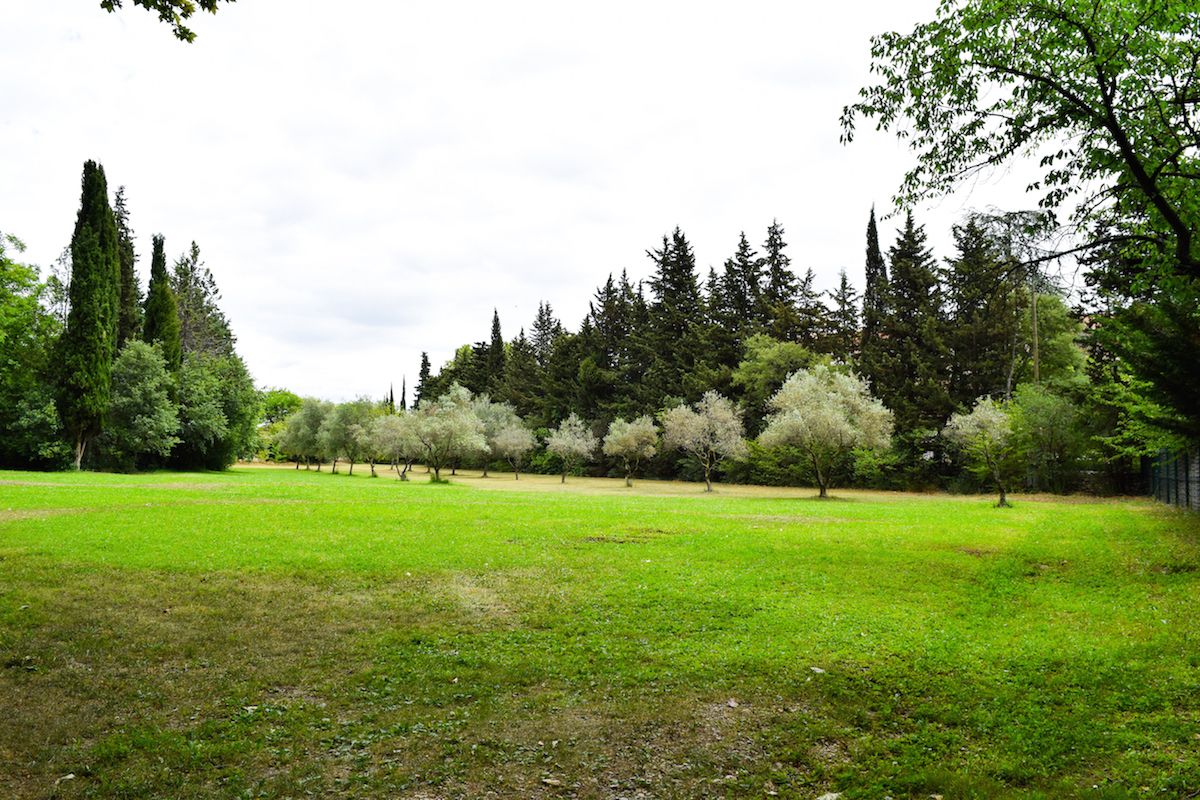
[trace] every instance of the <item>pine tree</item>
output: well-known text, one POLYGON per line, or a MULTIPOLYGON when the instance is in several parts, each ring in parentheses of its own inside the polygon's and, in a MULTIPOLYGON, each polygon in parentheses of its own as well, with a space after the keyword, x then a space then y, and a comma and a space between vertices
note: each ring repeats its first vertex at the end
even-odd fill
POLYGON ((822 343, 828 336, 832 324, 829 310, 821 298, 821 293, 815 289, 815 273, 810 267, 798 284, 794 306, 797 313, 794 340, 812 350, 820 350, 822 343))
POLYGON ((503 386, 496 396, 496 400, 510 403, 522 418, 530 418, 540 411, 539 396, 542 380, 542 370, 538 363, 533 345, 522 328, 510 345, 503 386))
POLYGON ((845 269, 840 272, 839 287, 829 295, 835 306, 831 316, 831 325, 826 345, 823 349, 836 359, 845 362, 854 361, 858 359, 859 318, 857 293, 849 281, 845 269))
POLYGON ((414 408, 420 408, 423 401, 427 399, 435 399, 431 396, 427 396, 431 382, 431 363, 427 352, 422 351, 417 385, 415 389, 415 395, 414 408))
POLYGON ((491 337, 486 354, 486 391, 495 394, 503 383, 506 359, 505 344, 502 336, 501 327, 498 311, 494 309, 491 331, 491 337))
POLYGON ((976 217, 971 217, 963 224, 952 227, 958 255, 947 263, 946 290, 950 322, 947 332, 947 343, 954 368, 950 375, 950 396, 955 405, 968 410, 983 396, 999 396, 1005 393, 1010 369, 1012 344, 1020 334, 1020 277, 1013 274, 1010 264, 999 254, 995 242, 976 217))
POLYGON ((157 234, 153 238, 150 280, 145 301, 143 337, 147 343, 159 342, 167 367, 174 373, 178 373, 182 360, 182 351, 180 339, 180 323, 176 297, 167 271, 163 237, 157 234))
POLYGON ((120 264, 120 290, 117 343, 118 351, 128 340, 138 337, 141 326, 141 304, 142 300, 136 272, 136 254, 133 241, 134 235, 129 226, 129 217, 125 202, 125 190, 122 185, 115 194, 113 211, 117 229, 120 264))
POLYGON ((171 278, 171 285, 177 300, 180 325, 180 342, 184 355, 199 353, 216 356, 233 355, 235 339, 228 321, 218 304, 220 293, 211 272, 200 259, 200 252, 197 244, 193 241, 189 250, 176 261, 171 278))
POLYGON ((927 246, 923 228, 916 226, 910 211, 895 244, 889 251, 891 271, 887 296, 889 311, 880 327, 881 348, 884 356, 883 369, 878 375, 877 396, 894 412, 900 449, 912 484, 931 485, 938 479, 940 445, 936 433, 942 429, 952 409, 947 387, 949 361, 946 347, 942 296, 936 264, 927 246))
POLYGON ((879 377, 885 368, 880 330, 888 311, 887 299, 888 289, 888 279, 887 268, 880 248, 874 208, 872 207, 867 228, 867 238, 862 317, 862 333, 860 345, 860 360, 861 372, 873 391, 877 394, 879 377))
POLYGON ((702 342, 698 339, 704 322, 704 309, 697 277, 693 251, 682 231, 677 227, 670 237, 664 236, 661 250, 647 251, 647 255, 655 262, 655 270, 648 281, 654 299, 650 307, 650 328, 648 335, 654 362, 646 378, 652 382, 651 390, 660 399, 664 397, 683 397, 687 396, 686 379, 693 374, 702 342))
POLYGON ((88 160, 83 168, 81 202, 71 243, 72 270, 70 292, 70 309, 66 327, 56 346, 56 363, 59 373, 57 404, 61 420, 74 448, 74 467, 79 470, 88 444, 100 431, 110 402, 112 365, 115 357, 119 315, 121 263, 116 223, 108 199, 106 180, 103 167, 88 160))
POLYGON ((764 285, 761 293, 759 315, 764 325, 775 329, 776 338, 790 340, 795 317, 794 312, 798 288, 796 277, 790 268, 790 257, 783 251, 787 248, 782 227, 776 219, 769 227, 761 261, 764 285))
POLYGON ((531 331, 530 337, 538 363, 543 369, 547 366, 552 352, 555 339, 563 333, 563 327, 555 316, 549 303, 541 302, 539 306, 531 331))
POLYGON ((749 243, 745 233, 741 231, 735 254, 725 262, 722 277, 722 287, 727 308, 731 316, 735 320, 739 331, 748 330, 754 327, 765 325, 770 321, 759 312, 763 306, 763 286, 762 261, 749 243))

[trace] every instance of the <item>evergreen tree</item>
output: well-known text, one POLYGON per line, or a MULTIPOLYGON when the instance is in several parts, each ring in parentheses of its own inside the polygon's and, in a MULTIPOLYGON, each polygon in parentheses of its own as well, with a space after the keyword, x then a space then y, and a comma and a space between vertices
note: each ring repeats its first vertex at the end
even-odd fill
POLYGON ((947 391, 948 352, 946 348, 942 296, 936 264, 927 246, 923 228, 916 226, 910 211, 895 244, 889 251, 891 273, 887 298, 889 310, 880 328, 884 368, 877 376, 877 394, 887 407, 894 411, 902 455, 912 484, 931 485, 937 481, 940 464, 940 451, 936 434, 944 425, 953 407, 947 391))
POLYGON ((763 276, 762 272, 763 262, 749 243, 745 233, 741 231, 735 254, 725 262, 722 278, 722 287, 727 308, 739 331, 757 325, 765 325, 770 321, 760 313, 763 303, 763 276))
POLYGON ((128 340, 138 337, 141 326, 141 304, 142 300, 136 272, 136 254, 133 241, 134 235, 129 226, 129 217, 125 202, 125 190, 122 185, 115 194, 113 212, 117 228, 120 263, 120 290, 117 344, 119 350, 128 340))
POLYGON ((823 342, 827 339, 832 324, 829 310, 821 298, 821 293, 815 289, 815 273, 810 267, 798 284, 795 305, 797 320, 794 340, 806 347, 815 350, 821 350, 823 342))
POLYGON ((784 252, 787 246, 783 238, 784 230, 777 220, 769 226, 762 259, 762 268, 764 284, 761 294, 760 316, 764 324, 772 328, 777 339, 794 340, 795 308, 799 286, 790 266, 790 257, 784 252))
POLYGON ((198 245, 193 241, 190 249, 176 261, 171 280, 171 286, 175 293, 178 306, 181 348, 184 355, 199 353, 214 356, 228 356, 234 353, 234 338, 228 321, 218 305, 220 294, 210 270, 201 261, 198 245))
POLYGON ((836 359, 844 362, 855 361, 858 357, 859 323, 858 300, 857 293, 849 281, 845 269, 840 272, 839 287, 829 295, 835 307, 830 318, 830 329, 824 349, 836 359))
POLYGON ((144 322, 142 336, 147 343, 159 342, 163 357, 169 370, 178 374, 182 361, 182 352, 180 338, 180 323, 176 299, 167 271, 163 236, 153 236, 151 271, 145 305, 144 322))
POLYGON ((496 395, 497 400, 509 403, 522 418, 533 418, 541 409, 539 397, 542 380, 542 370, 538 363, 533 345, 522 328, 511 344, 502 387, 496 395))
POLYGON ((406 377, 402 375, 402 390, 400 404, 399 408, 401 412, 408 411, 406 385, 406 377))
POLYGON ((874 208, 872 207, 867 228, 867 239, 862 318, 862 333, 860 345, 860 361, 861 371, 873 391, 878 393, 879 376, 884 368, 880 329, 888 310, 887 300, 888 286, 887 268, 880 248, 874 208))
POLYGON ((655 270, 648 282, 654 299, 650 307, 650 329, 648 333, 653 357, 653 366, 645 378, 653 383, 651 389, 657 397, 684 397, 688 395, 687 381, 694 373, 700 348, 699 334, 704 321, 704 311, 692 249, 681 230, 677 227, 670 237, 664 236, 661 250, 646 251, 655 264, 655 270))
POLYGON ((495 394, 503 384, 506 358, 505 345, 502 335, 498 311, 494 309, 491 331, 491 337, 486 354, 486 391, 495 394))
POLYGON ((60 374, 57 405, 64 428, 74 448, 74 467, 79 469, 88 444, 99 434, 110 402, 112 364, 116 355, 120 293, 120 258, 117 228, 108 198, 104 168, 92 161, 87 161, 83 168, 81 202, 71 243, 72 270, 70 292, 70 309, 65 330, 58 341, 55 361, 60 374))
POLYGON ((946 291, 950 323, 947 329, 947 344, 954 368, 949 375, 949 391, 953 403, 963 409, 971 409, 980 397, 1005 395, 1013 362, 1012 355, 1013 344, 1020 334, 1020 277, 1014 275, 1011 266, 998 252, 995 242, 976 217, 970 217, 965 224, 953 226, 953 234, 958 251, 957 256, 949 261, 946 277, 946 291))
POLYGON ((531 331, 530 339, 533 345, 538 364, 544 369, 548 363, 552 352, 555 339, 563 333, 563 327, 555 316, 549 303, 540 302, 538 309, 531 331))
POLYGON ((415 393, 414 408, 419 408, 423 400, 428 399, 433 399, 436 395, 430 392, 431 376, 431 365, 428 353, 422 351, 417 385, 415 389, 415 393))

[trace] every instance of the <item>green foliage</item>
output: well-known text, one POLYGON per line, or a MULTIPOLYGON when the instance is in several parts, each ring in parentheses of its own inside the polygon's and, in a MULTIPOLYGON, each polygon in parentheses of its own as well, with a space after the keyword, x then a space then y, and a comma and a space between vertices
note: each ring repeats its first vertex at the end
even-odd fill
POLYGON ((120 292, 120 263, 117 227, 108 201, 107 186, 103 168, 91 160, 84 164, 81 201, 71 245, 72 269, 70 291, 70 309, 65 330, 56 344, 54 361, 57 371, 57 408, 68 438, 74 448, 74 465, 79 468, 89 443, 100 432, 110 399, 111 366, 115 356, 120 292))
POLYGON ((1102 291, 1110 351, 1122 357, 1176 415, 1175 429, 1200 436, 1200 380, 1193 366, 1200 321, 1196 309, 1200 294, 1200 143, 1194 80, 1200 52, 1195 4, 1187 0, 1136 0, 1098 5, 1087 0, 1012 2, 1005 0, 949 0, 940 4, 935 18, 907 34, 889 33, 873 38, 872 71, 880 80, 860 92, 861 101, 845 108, 842 119, 845 140, 852 139, 858 119, 868 118, 907 141, 917 158, 896 198, 902 208, 950 191, 981 172, 1019 158, 1037 158, 1041 174, 1029 187, 1051 213, 1072 200, 1072 227, 1093 270, 1088 279, 1102 291))
MULTIPOLYGON (((198 8, 211 13, 216 13, 220 0, 133 0, 133 4, 144 8, 157 14, 161 21, 171 26, 177 39, 191 43, 195 38, 195 33, 184 24, 198 8)), ((100 7, 110 12, 122 7, 124 0, 101 0, 100 7)), ((236 0, 222 0, 230 4, 236 0)))
POLYGON ((1079 411, 1071 400, 1038 385, 1025 384, 1017 387, 1010 409, 1016 446, 1024 456, 1028 465, 1028 481, 1032 490, 1063 492, 1079 487, 1082 462, 1088 447, 1087 437, 1079 411))
POLYGON ((240 456, 253 454, 257 439, 257 425, 260 413, 259 394, 242 360, 237 355, 219 356, 195 354, 186 357, 179 375, 180 421, 180 441, 172 453, 171 464, 178 468, 221 470, 230 467, 240 456))
POLYGON ((168 368, 173 372, 178 372, 182 364, 181 334, 177 299, 167 272, 164 240, 161 235, 154 235, 153 240, 151 270, 144 312, 143 337, 146 342, 159 345, 168 368))
POLYGON ((200 354, 217 357, 231 356, 234 351, 234 337, 228 321, 219 306, 220 293, 211 272, 200 259, 200 252, 197 244, 192 242, 190 249, 177 260, 170 276, 170 285, 175 295, 179 320, 180 347, 183 355, 200 354))
MULTIPOLYGON (((982 397, 969 413, 957 413, 952 415, 943 432, 943 436, 967 458, 969 468, 982 478, 991 479, 999 493, 998 506, 1008 506, 1006 495, 1013 483, 1019 476, 1024 466, 1021 449, 1014 428, 1010 404, 982 397)), ((1030 413, 1037 410, 1031 400, 1030 413)))
POLYGON ((118 350, 124 346, 126 342, 138 336, 142 323, 141 298, 136 271, 136 254, 133 241, 134 234, 129 225, 129 217, 125 201, 124 186, 118 188, 114 198, 113 211, 117 228, 120 265, 120 288, 117 343, 118 350))
POLYGON ((62 442, 63 433, 54 402, 49 355, 60 330, 58 320, 42 306, 48 290, 39 282, 36 268, 17 262, 12 256, 24 252, 24 246, 15 236, 0 234, 0 465, 15 467, 53 468, 63 466, 70 451, 62 442))
POLYGON ((112 399, 107 424, 97 442, 106 462, 120 469, 130 469, 161 462, 180 441, 177 435, 180 425, 178 408, 172 399, 174 383, 158 345, 151 345, 132 339, 123 348, 113 366, 112 399))

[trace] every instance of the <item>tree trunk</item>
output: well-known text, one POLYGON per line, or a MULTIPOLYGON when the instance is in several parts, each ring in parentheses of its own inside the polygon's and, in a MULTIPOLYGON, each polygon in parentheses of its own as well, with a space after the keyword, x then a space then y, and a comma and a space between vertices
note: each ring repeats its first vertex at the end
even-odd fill
POLYGON ((482 472, 481 478, 488 478, 489 476, 488 465, 486 461, 485 463, 482 472))
POLYGON ((331 473, 336 474, 337 472, 337 465, 339 459, 335 457, 332 462, 331 469, 331 473))
POLYGON ((316 471, 320 472, 322 468, 324 462, 318 461, 318 466, 316 471))
POLYGON ((1000 496, 996 507, 1003 508, 1010 508, 1011 504, 1007 502, 1006 489, 1002 484, 999 488, 1000 496))
POLYGON ((371 477, 373 478, 377 477, 375 466, 375 462, 374 459, 370 459, 370 467, 371 477))
POLYGON ((297 471, 299 470, 300 462, 298 458, 297 457, 295 464, 295 468, 297 471))
POLYGON ((705 492, 710 494, 713 490, 711 478, 711 465, 705 464, 705 479, 706 487, 705 492))
POLYGON ((78 472, 81 468, 81 464, 84 454, 86 446, 86 440, 82 432, 77 438, 75 446, 74 457, 74 470, 78 472))
POLYGON ((631 470, 627 464, 625 474, 625 482, 627 488, 632 488, 631 470))
POLYGON ((440 466, 433 466, 433 478, 434 482, 440 482, 440 466))
POLYGON ((567 471, 565 467, 561 475, 561 479, 560 483, 565 484, 567 473, 567 471))
POLYGON ((353 459, 352 458, 349 462, 349 468, 348 475, 352 476, 355 463, 353 459))
POLYGON ((827 482, 821 481, 819 478, 819 498, 824 499, 828 498, 827 486, 827 482))

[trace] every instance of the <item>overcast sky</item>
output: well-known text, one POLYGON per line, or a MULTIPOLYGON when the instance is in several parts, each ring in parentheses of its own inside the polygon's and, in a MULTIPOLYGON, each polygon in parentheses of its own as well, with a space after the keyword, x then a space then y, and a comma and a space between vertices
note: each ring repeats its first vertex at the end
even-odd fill
MULTIPOLYGON (((758 246, 774 217, 784 225, 796 269, 814 268, 820 288, 832 288, 842 267, 861 289, 865 225, 872 202, 885 212, 910 156, 889 136, 864 130, 849 148, 838 144, 840 110, 868 78, 869 36, 930 18, 935 0, 903 0, 818 4, 787 2, 609 2, 599 6, 557 2, 414 3, 407 0, 243 0, 194 21, 197 42, 187 45, 139 7, 107 15, 95 0, 6 3, 0 36, 0 229, 26 241, 26 260, 47 267, 69 241, 78 204, 82 163, 90 157, 104 164, 111 189, 125 185, 145 285, 152 233, 164 233, 171 261, 195 239, 220 288, 243 355, 258 383, 331 399, 384 395, 390 382, 414 382, 422 349, 440 366, 459 344, 487 338, 493 306, 498 309, 507 339, 531 323, 539 300, 549 301, 570 329, 576 329, 593 290, 611 272, 650 273, 646 252, 677 224, 690 237, 703 272, 730 256, 743 229, 758 246)), ((949 225, 970 208, 1024 206, 1019 182, 1002 175, 919 212, 939 257, 948 255, 949 225)), ((895 234, 893 220, 881 223, 885 250, 895 234)))

